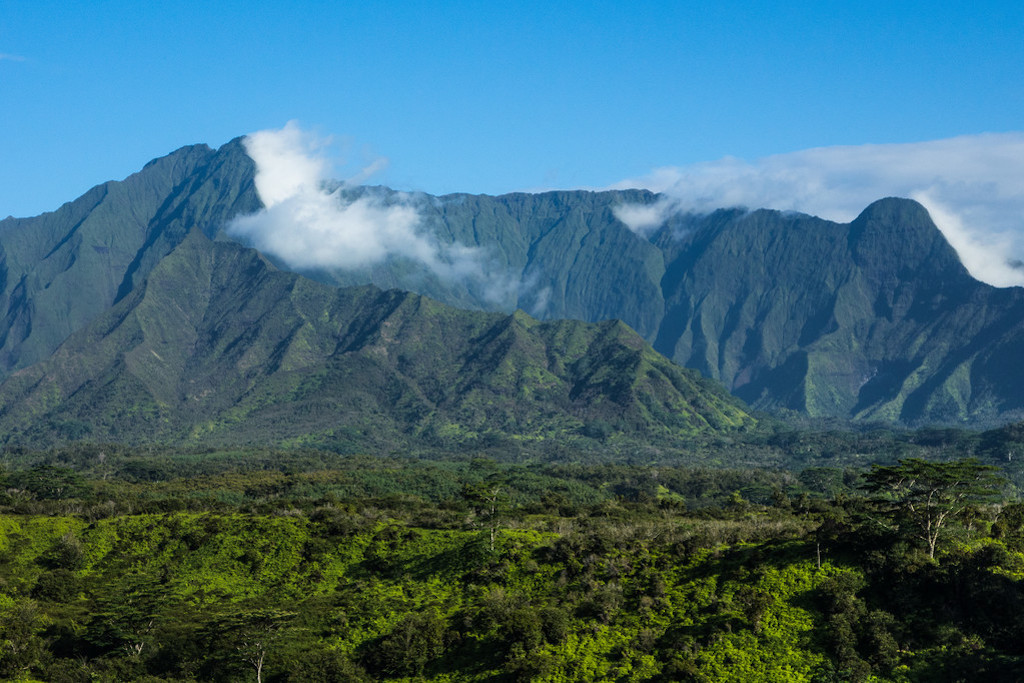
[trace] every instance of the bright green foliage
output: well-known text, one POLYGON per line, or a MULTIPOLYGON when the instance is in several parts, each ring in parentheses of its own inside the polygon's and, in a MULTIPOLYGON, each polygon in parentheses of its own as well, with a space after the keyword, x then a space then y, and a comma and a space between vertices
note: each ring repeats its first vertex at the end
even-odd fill
MULTIPOLYGON (((794 485, 798 477, 712 470, 614 465, 511 465, 485 459, 438 463, 329 456, 316 452, 207 454, 141 463, 131 449, 86 447, 50 454, 64 464, 92 463, 78 474, 80 498, 51 497, 47 487, 9 497, 0 518, 0 675, 45 680, 373 680, 710 681, 935 680, 939 674, 966 681, 977 670, 996 680, 1012 680, 1021 673, 1024 557, 1016 547, 1022 519, 1015 506, 983 507, 947 518, 948 542, 933 560, 878 523, 875 503, 846 488, 830 500, 794 485)), ((889 469, 876 467, 866 478, 901 469, 988 474, 973 461, 939 464, 905 461, 889 469)), ((10 481, 27 474, 55 474, 40 466, 4 473, 10 481)), ((838 478, 858 482, 862 473, 850 472, 838 478)), ((822 472, 803 478, 817 486, 822 472)))
MULTIPOLYGON (((620 505, 593 505, 594 513, 575 520, 549 515, 528 515, 514 505, 531 481, 524 470, 476 460, 464 472, 478 483, 455 488, 447 503, 456 513, 446 517, 420 499, 391 498, 392 516, 365 504, 324 504, 301 511, 282 500, 271 514, 194 512, 110 515, 88 522, 59 514, 47 517, 3 516, 0 576, 8 609, 35 605, 19 636, 26 644, 23 669, 54 677, 84 660, 91 671, 122 679, 194 677, 203 680, 286 680, 289 671, 330 672, 340 680, 421 676, 431 680, 484 680, 500 674, 519 680, 648 680, 674 665, 673 629, 706 629, 719 634, 724 619, 736 628, 719 647, 747 653, 750 670, 764 669, 780 653, 774 639, 798 639, 812 617, 794 602, 805 586, 807 560, 782 550, 780 568, 754 577, 736 573, 743 560, 698 550, 715 544, 723 523, 735 540, 760 535, 750 523, 666 518, 657 506, 631 513, 620 505), (697 610, 713 576, 725 572, 718 589, 726 603, 712 614, 697 610), (432 529, 401 520, 410 513, 432 519, 432 529)), ((269 503, 288 479, 254 472, 219 479, 221 485, 240 486, 269 503)), ((772 528, 790 537, 802 527, 796 523, 772 528)), ((722 655, 713 647, 705 653, 709 666, 722 655)), ((559 507, 581 504, 566 496, 559 507)), ((799 671, 811 665, 793 660, 799 671)))
MULTIPOLYGON (((669 633, 694 632, 705 645, 694 661, 710 672, 742 660, 746 674, 792 671, 804 676, 821 657, 790 650, 783 643, 805 643, 812 616, 792 602, 815 582, 806 559, 756 577, 707 575, 738 570, 737 560, 719 561, 704 551, 685 561, 671 559, 671 546, 641 539, 625 529, 563 535, 513 530, 501 531, 494 551, 477 531, 424 530, 393 524, 375 524, 353 534, 333 536, 323 522, 300 518, 174 514, 108 518, 79 530, 88 560, 75 574, 83 586, 80 594, 42 603, 56 616, 71 607, 83 615, 85 627, 73 640, 73 649, 135 671, 193 672, 216 680, 258 669, 279 676, 293 651, 343 652, 373 675, 385 678, 453 673, 456 680, 478 680, 506 669, 524 680, 543 673, 553 680, 648 680, 674 659, 677 642, 665 649, 669 633), (177 639, 183 627, 195 634, 188 647, 177 639)), ((7 518, 17 536, 31 532, 18 518, 7 518)), ((42 562, 43 553, 22 560, 42 562)))

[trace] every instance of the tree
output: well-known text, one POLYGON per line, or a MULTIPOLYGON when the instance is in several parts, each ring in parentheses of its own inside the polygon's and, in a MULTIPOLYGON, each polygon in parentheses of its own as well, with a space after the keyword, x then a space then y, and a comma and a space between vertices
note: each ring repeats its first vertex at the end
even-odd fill
POLYGON ((16 487, 30 492, 39 500, 64 500, 74 498, 82 498, 88 495, 90 489, 83 477, 75 471, 68 468, 48 465, 40 465, 26 471, 17 472, 9 478, 16 487))
POLYGON ((18 680, 36 664, 45 650, 45 642, 40 634, 49 621, 39 608, 35 601, 27 599, 17 599, 0 609, 0 675, 6 680, 18 680))
POLYGON ((469 519, 472 524, 482 526, 489 530, 489 547, 493 553, 497 532, 502 518, 508 507, 508 498, 505 488, 505 483, 503 479, 491 476, 488 480, 474 484, 465 484, 462 491, 462 498, 469 504, 473 516, 469 519))
POLYGON ((264 670, 268 654, 279 645, 280 641, 288 635, 290 625, 297 613, 273 609, 258 609, 248 610, 242 609, 215 618, 206 625, 211 634, 215 634, 211 640, 219 641, 219 651, 214 654, 222 658, 229 653, 232 646, 238 658, 253 669, 258 683, 262 683, 264 670))
POLYGON ((898 465, 890 466, 873 465, 871 472, 866 475, 864 487, 884 506, 897 525, 903 524, 911 528, 913 535, 925 542, 932 559, 941 534, 951 520, 962 514, 968 507, 997 495, 1004 481, 996 472, 998 468, 982 464, 975 458, 942 463, 928 461, 918 458, 907 458, 899 461, 898 465))
POLYGON ((368 648, 367 661, 368 667, 388 677, 421 677, 429 662, 444 655, 444 647, 446 624, 443 618, 433 609, 421 612, 411 612, 406 614, 395 624, 390 633, 375 641, 372 647, 368 648))
POLYGON ((96 646, 105 650, 117 648, 123 651, 128 657, 138 660, 152 639, 155 626, 159 617, 161 599, 158 585, 144 585, 134 586, 122 592, 116 591, 108 598, 97 601, 94 614, 86 632, 86 638, 96 646))

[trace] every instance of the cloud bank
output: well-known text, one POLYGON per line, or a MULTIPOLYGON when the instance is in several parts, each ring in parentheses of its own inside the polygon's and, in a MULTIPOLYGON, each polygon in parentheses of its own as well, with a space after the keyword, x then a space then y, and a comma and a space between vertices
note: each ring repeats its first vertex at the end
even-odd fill
POLYGON ((890 196, 908 197, 923 203, 973 276, 996 286, 1024 285, 1024 185, 1024 132, 967 136, 919 143, 825 147, 772 156, 752 162, 732 158, 680 167, 660 168, 643 177, 618 182, 613 188, 644 188, 665 194, 665 198, 652 206, 620 206, 616 215, 633 230, 647 236, 674 212, 708 212, 718 208, 737 206, 799 211, 842 222, 853 220, 871 201, 890 196))
MULTIPOLYGON (((486 264, 482 250, 457 244, 442 244, 421 229, 421 219, 414 202, 408 195, 370 196, 348 199, 342 194, 345 188, 362 182, 387 162, 382 158, 340 186, 330 181, 332 167, 327 154, 331 141, 302 130, 295 122, 289 122, 283 129, 259 131, 244 138, 246 151, 256 164, 255 186, 265 208, 259 212, 235 219, 227 228, 227 232, 282 260, 293 269, 359 269, 374 266, 392 258, 404 258, 416 262, 444 280, 484 280, 486 264)), ((506 295, 493 281, 490 290, 497 299, 506 295)))
MULTIPOLYGON (((614 188, 643 187, 665 196, 653 205, 626 205, 616 208, 616 216, 634 231, 647 236, 676 212, 708 212, 718 208, 737 206, 799 211, 842 222, 853 220, 869 203, 886 196, 908 197, 923 203, 973 276, 996 286, 1024 286, 1024 132, 968 136, 918 143, 828 147, 772 156, 752 162, 729 158, 687 166, 660 168, 643 177, 621 181, 614 188)), ((413 196, 399 194, 346 198, 344 189, 364 182, 388 162, 380 158, 340 185, 329 180, 333 169, 327 151, 331 142, 304 131, 292 121, 282 129, 261 131, 245 138, 246 149, 257 165, 255 185, 265 208, 256 214, 236 219, 228 228, 229 233, 276 257, 295 269, 366 269, 393 258, 405 258, 420 265, 443 280, 472 285, 495 303, 514 299, 533 287, 510 274, 497 274, 481 248, 441 242, 424 228, 413 196)))

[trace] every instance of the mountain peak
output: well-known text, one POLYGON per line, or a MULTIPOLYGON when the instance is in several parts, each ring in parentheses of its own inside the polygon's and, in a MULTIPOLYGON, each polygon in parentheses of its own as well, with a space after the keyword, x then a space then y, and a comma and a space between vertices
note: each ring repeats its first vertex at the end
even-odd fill
POLYGON ((887 216, 897 219, 920 219, 926 216, 930 219, 926 208, 916 200, 901 197, 891 196, 873 201, 863 210, 855 221, 862 218, 883 217, 887 216))
POLYGON ((171 164, 183 159, 188 159, 194 156, 206 156, 214 151, 205 143, 198 143, 200 144, 186 145, 181 147, 166 155, 152 159, 144 165, 142 171, 158 166, 171 164))
POLYGON ((912 199, 889 197, 872 202, 850 225, 848 240, 851 252, 858 266, 888 277, 898 277, 902 280, 913 279, 929 274, 946 278, 969 277, 957 254, 923 205, 912 199))

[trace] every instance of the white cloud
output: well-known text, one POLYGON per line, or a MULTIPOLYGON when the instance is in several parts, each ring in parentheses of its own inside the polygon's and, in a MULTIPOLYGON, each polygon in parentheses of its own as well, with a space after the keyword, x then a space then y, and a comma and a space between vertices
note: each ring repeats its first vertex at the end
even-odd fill
POLYGON ((4 53, 0 53, 0 61, 11 61, 22 62, 26 61, 26 58, 22 56, 4 53))
POLYGON ((888 196, 910 197, 923 203, 973 276, 997 286, 1024 285, 1024 272, 1012 264, 1024 260, 1024 132, 967 136, 920 143, 825 147, 772 156, 752 162, 732 158, 680 167, 659 168, 646 176, 617 183, 616 188, 640 187, 667 194, 665 200, 650 207, 620 207, 616 215, 633 230, 646 235, 674 211, 706 212, 723 207, 738 206, 798 211, 841 222, 852 221, 871 201, 888 196))
POLYGON ((646 205, 638 204, 623 204, 613 208, 613 214, 631 230, 645 237, 662 225, 673 212, 677 210, 672 200, 663 197, 654 203, 646 205))
POLYGON ((328 179, 332 168, 326 152, 331 142, 303 130, 293 121, 282 129, 261 131, 247 136, 244 141, 246 150, 256 165, 255 185, 265 209, 253 214, 235 219, 227 228, 229 234, 243 239, 262 251, 280 258, 290 267, 297 269, 355 269, 373 266, 393 257, 405 258, 421 264, 442 279, 480 282, 485 294, 500 300, 507 297, 509 284, 488 272, 483 250, 458 244, 442 244, 420 229, 421 220, 414 201, 408 195, 364 196, 354 200, 344 198, 342 191, 346 186, 363 182, 369 175, 386 165, 386 159, 378 160, 339 187, 328 179))

